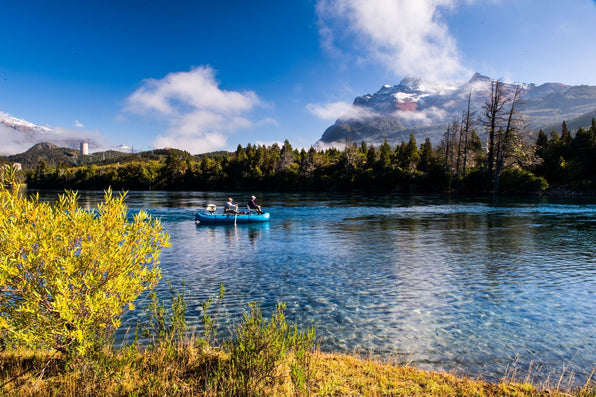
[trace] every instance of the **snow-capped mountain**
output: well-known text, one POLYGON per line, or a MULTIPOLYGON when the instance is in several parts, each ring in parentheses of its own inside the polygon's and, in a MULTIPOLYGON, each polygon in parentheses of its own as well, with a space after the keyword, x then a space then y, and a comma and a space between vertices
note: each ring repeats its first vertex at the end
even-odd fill
POLYGON ((25 120, 13 117, 5 113, 0 112, 0 138, 2 141, 0 148, 0 154, 15 154, 25 151, 37 143, 46 142, 54 144, 62 147, 75 148, 79 148, 82 141, 86 141, 90 144, 95 143, 81 132, 64 130, 58 130, 51 128, 34 124, 25 120))
POLYGON ((0 146, 0 155, 7 155, 25 152, 35 144, 45 142, 62 147, 79 150, 81 142, 87 142, 90 152, 114 150, 114 151, 131 152, 132 150, 129 146, 123 145, 106 145, 100 134, 92 132, 75 130, 58 129, 37 125, 28 121, 14 117, 0 111, 0 139, 2 143, 0 146))
POLYGON ((47 127, 37 125, 24 120, 13 117, 0 112, 0 124, 18 131, 20 131, 27 135, 32 136, 39 134, 46 134, 51 133, 54 131, 47 127))
MULTIPOLYGON (((344 147, 346 141, 358 142, 363 140, 370 144, 381 144, 385 138, 391 144, 396 144, 409 139, 409 134, 413 132, 417 140, 421 141, 428 137, 435 144, 440 141, 448 123, 461 116, 467 105, 468 96, 471 95, 471 106, 479 115, 483 106, 490 94, 491 78, 476 73, 468 82, 457 84, 434 83, 411 77, 406 77, 397 85, 384 85, 376 93, 356 97, 348 114, 342 116, 326 130, 316 145, 344 147)), ((588 86, 570 86, 558 83, 546 83, 541 85, 531 84, 521 84, 525 103, 522 108, 522 112, 532 130, 557 128, 565 119, 570 127, 574 127, 573 120, 591 120, 589 116, 592 112, 596 117, 596 87, 588 86)), ((505 89, 512 92, 518 84, 504 83, 505 89)))

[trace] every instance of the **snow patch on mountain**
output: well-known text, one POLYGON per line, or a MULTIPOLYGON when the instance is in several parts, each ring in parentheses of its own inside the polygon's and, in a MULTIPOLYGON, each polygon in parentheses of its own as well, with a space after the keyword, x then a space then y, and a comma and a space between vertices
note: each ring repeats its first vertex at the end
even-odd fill
POLYGON ((24 120, 13 117, 6 113, 0 112, 0 123, 6 126, 14 129, 20 131, 27 133, 37 132, 42 134, 46 133, 50 133, 53 131, 49 127, 41 126, 34 124, 24 120))
MULTIPOLYGON (((415 134, 416 139, 423 140, 428 137, 435 144, 439 142, 447 124, 455 118, 459 118, 467 106, 468 97, 470 96, 472 110, 480 111, 490 96, 492 78, 476 73, 469 81, 462 83, 447 83, 427 81, 409 75, 396 85, 384 84, 375 94, 366 94, 355 98, 350 109, 336 120, 335 124, 329 127, 316 145, 337 143, 336 147, 343 145, 346 141, 364 139, 370 144, 382 143, 384 139, 393 144, 408 140, 410 132, 415 134)), ((522 96, 525 102, 521 112, 525 116, 530 128, 536 131, 543 126, 576 118, 596 110, 596 87, 584 86, 573 87, 559 83, 546 83, 541 85, 521 83, 508 83, 503 84, 505 91, 512 93, 518 85, 522 88, 522 96)))
POLYGON ((79 150, 81 142, 88 142, 90 150, 95 151, 94 148, 105 147, 104 139, 100 133, 85 131, 64 129, 60 127, 52 128, 45 126, 41 126, 19 118, 15 117, 0 111, 0 139, 2 143, 0 147, 0 154, 7 155, 21 153, 27 150, 35 144, 45 142, 51 143, 61 147, 65 147, 79 150))

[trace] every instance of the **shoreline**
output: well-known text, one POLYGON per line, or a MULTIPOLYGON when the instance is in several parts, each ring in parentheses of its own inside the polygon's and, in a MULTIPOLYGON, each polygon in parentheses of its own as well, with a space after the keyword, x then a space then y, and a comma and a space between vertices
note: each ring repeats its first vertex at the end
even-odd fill
MULTIPOLYGON (((212 364, 218 360, 229 360, 222 352, 211 348, 199 348, 188 342, 170 347, 160 346, 142 351, 132 350, 117 352, 104 352, 102 363, 82 363, 69 369, 55 359, 38 351, 0 352, 0 381, 3 386, 3 396, 47 396, 59 394, 65 396, 94 395, 100 394, 106 396, 148 395, 214 396, 227 394, 224 387, 208 383, 209 371, 218 371, 212 364)), ((344 396, 348 395, 371 396, 389 395, 394 396, 514 396, 568 396, 583 397, 594 396, 596 385, 593 380, 581 387, 568 387, 555 379, 556 384, 533 384, 526 379, 515 379, 514 374, 495 383, 451 372, 430 371, 373 358, 366 358, 351 354, 327 353, 316 350, 308 355, 303 387, 298 387, 291 374, 292 363, 295 358, 292 352, 280 362, 270 382, 266 382, 251 393, 238 395, 297 396, 315 395, 328 396, 344 396)))

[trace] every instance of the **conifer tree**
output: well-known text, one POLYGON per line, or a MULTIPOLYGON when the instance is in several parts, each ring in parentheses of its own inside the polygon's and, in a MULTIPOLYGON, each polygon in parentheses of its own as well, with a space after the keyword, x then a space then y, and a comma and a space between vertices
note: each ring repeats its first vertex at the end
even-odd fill
POLYGON ((420 160, 418 164, 418 170, 425 172, 429 172, 434 162, 434 155, 431 142, 429 138, 426 138, 424 143, 421 145, 420 152, 420 160))
POLYGON ((565 121, 562 122, 561 134, 560 138, 563 143, 568 144, 571 142, 571 134, 569 130, 565 121))

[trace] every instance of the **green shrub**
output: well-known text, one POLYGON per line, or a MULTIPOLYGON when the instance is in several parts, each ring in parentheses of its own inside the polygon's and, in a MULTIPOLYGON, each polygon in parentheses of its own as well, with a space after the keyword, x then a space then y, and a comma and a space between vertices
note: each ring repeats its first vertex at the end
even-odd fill
POLYGON ((149 302, 145 310, 147 322, 139 327, 142 336, 151 340, 151 346, 171 348, 182 344, 185 340, 185 333, 188 327, 186 317, 187 303, 186 305, 184 286, 181 293, 173 287, 168 280, 168 285, 170 292, 171 300, 170 309, 166 308, 165 304, 157 296, 155 290, 151 291, 149 295, 149 302))
POLYGON ((266 387, 274 383, 280 376, 280 367, 291 351, 295 358, 290 364, 291 378, 294 383, 294 387, 297 392, 306 392, 308 385, 310 372, 308 353, 312 346, 315 336, 313 328, 306 332, 299 332, 296 327, 289 327, 284 314, 285 304, 278 304, 275 312, 269 321, 263 319, 259 304, 252 302, 250 306, 250 311, 244 314, 243 320, 235 330, 235 336, 224 344, 230 359, 221 362, 215 375, 218 392, 228 396, 250 396, 261 395, 266 387))
POLYGON ((545 178, 539 177, 528 171, 520 169, 507 169, 503 171, 500 180, 500 184, 499 191, 505 193, 538 193, 548 189, 548 183, 545 178))
POLYGON ((204 330, 203 335, 198 341, 205 346, 209 346, 216 343, 218 319, 219 317, 219 309, 222 303, 225 293, 225 288, 223 284, 220 284, 220 287, 217 302, 215 307, 212 311, 213 298, 211 298, 202 302, 202 313, 201 320, 204 330))

